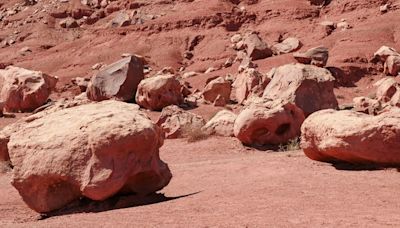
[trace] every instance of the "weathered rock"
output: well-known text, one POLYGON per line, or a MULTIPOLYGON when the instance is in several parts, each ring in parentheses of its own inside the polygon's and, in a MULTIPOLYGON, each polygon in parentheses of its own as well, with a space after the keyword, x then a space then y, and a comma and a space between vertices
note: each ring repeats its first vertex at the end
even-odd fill
POLYGON ((305 116, 307 116, 314 112, 319 110, 332 108, 335 109, 339 106, 333 91, 334 85, 334 79, 330 72, 326 69, 310 65, 296 64, 288 64, 279 67, 270 73, 272 79, 265 89, 264 92, 263 97, 271 99, 281 99, 288 102, 292 102, 304 111, 305 116))
POLYGON ((79 27, 79 25, 75 19, 71 18, 67 18, 62 20, 59 22, 60 27, 65 28, 75 28, 79 27))
POLYGON ((128 13, 124 12, 119 12, 110 23, 110 27, 122 27, 127 26, 131 24, 131 19, 128 13))
POLYGON ((325 66, 328 60, 329 54, 328 49, 324 47, 321 46, 319 47, 312 48, 303 53, 294 53, 293 55, 294 57, 299 63, 317 65, 315 66, 323 67, 325 66))
POLYGON ((235 120, 237 116, 237 115, 230 111, 226 110, 221 110, 223 111, 218 112, 212 119, 207 122, 205 126, 202 127, 202 131, 206 133, 206 134, 213 135, 223 136, 227 137, 234 136, 234 132, 233 129, 235 120))
POLYGON ((383 46, 377 50, 374 54, 374 58, 384 63, 389 56, 400 56, 400 54, 393 48, 387 46, 383 46))
POLYGON ((397 56, 393 55, 392 56, 388 56, 385 62, 384 67, 384 73, 388 75, 397 76, 400 72, 400 55, 397 56))
POLYGON ((14 167, 12 183, 29 207, 38 212, 47 212, 64 207, 68 203, 81 197, 86 197, 93 200, 104 200, 118 193, 129 193, 146 194, 158 191, 168 184, 171 178, 169 167, 159 159, 159 148, 163 143, 162 130, 138 110, 138 106, 115 101, 105 101, 99 103, 86 105, 55 112, 27 123, 11 136, 8 145, 11 161, 14 167))
POLYGON ((362 113, 346 110, 342 111, 328 110, 324 110, 314 113, 305 120, 302 127, 301 146, 307 156, 314 160, 328 162, 343 161, 353 163, 370 163, 384 165, 394 165, 398 166, 400 163, 400 155, 399 151, 400 145, 400 109, 393 108, 377 116, 366 115, 362 113))
POLYGON ((301 48, 301 43, 297 38, 293 37, 289 37, 280 43, 273 45, 271 48, 274 54, 278 55, 282 54, 286 54, 291 52, 296 51, 301 48))
POLYGON ((71 82, 75 85, 77 85, 80 89, 81 92, 85 92, 87 88, 90 81, 91 80, 87 78, 77 77, 71 80, 71 82))
POLYGON ((361 112, 367 114, 373 115, 377 115, 382 109, 382 105, 380 101, 366 97, 357 97, 353 99, 354 106, 354 110, 358 112, 361 112))
POLYGON ((218 77, 207 84, 202 93, 202 98, 203 96, 204 100, 212 103, 219 97, 219 98, 224 100, 225 102, 226 103, 230 101, 231 87, 231 83, 223 78, 224 77, 218 77))
POLYGON ((170 105, 172 106, 165 107, 162 111, 160 116, 156 124, 161 127, 163 130, 167 139, 180 138, 187 137, 190 132, 196 129, 201 129, 207 122, 200 116, 190 112, 184 110, 174 105, 170 105))
POLYGON ((100 101, 109 99, 113 99, 125 101, 129 101, 134 99, 137 89, 139 82, 144 78, 143 67, 143 61, 141 57, 137 56, 129 56, 131 57, 124 58, 112 64, 107 66, 102 69, 93 77, 92 77, 87 89, 88 98, 95 101, 100 101))
POLYGON ((288 142, 290 140, 300 135, 300 128, 305 118, 302 110, 292 103, 282 103, 282 104, 266 107, 261 107, 251 106, 241 112, 236 119, 234 125, 234 135, 245 145, 261 146, 264 145, 275 145, 288 142))
POLYGON ((247 35, 245 39, 244 38, 244 43, 247 48, 247 56, 253 60, 263 59, 272 56, 272 52, 271 50, 265 42, 260 38, 258 34, 254 33, 250 33, 252 34, 247 35))
POLYGON ((33 71, 17 67, 9 66, 4 70, 0 70, 0 80, 2 80, 1 99, 4 103, 4 111, 17 112, 19 111, 26 112, 32 111, 46 103, 53 89, 54 91, 58 78, 50 76, 39 71, 33 71))
POLYGON ((394 94, 398 91, 400 91, 400 87, 399 85, 393 78, 389 77, 388 78, 384 78, 380 80, 373 85, 377 87, 376 93, 376 97, 379 101, 386 102, 390 101, 394 94))
POLYGON ((142 80, 138 87, 136 95, 136 102, 142 107, 152 110, 160 110, 170 105, 178 105, 183 103, 182 85, 180 83, 175 77, 174 75, 158 75, 142 80))
POLYGON ((255 96, 262 96, 263 92, 265 88, 271 80, 268 76, 269 75, 264 75, 260 73, 260 72, 253 68, 247 68, 247 69, 242 72, 243 73, 238 74, 235 81, 233 85, 235 89, 235 97, 239 104, 243 104, 243 103, 248 97, 255 96))

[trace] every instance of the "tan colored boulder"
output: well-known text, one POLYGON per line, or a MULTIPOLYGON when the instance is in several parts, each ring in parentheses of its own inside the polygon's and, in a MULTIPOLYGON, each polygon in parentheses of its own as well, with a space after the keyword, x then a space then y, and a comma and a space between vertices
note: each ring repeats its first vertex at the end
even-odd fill
POLYGON ((301 43, 297 38, 293 37, 289 37, 281 42, 276 44, 271 47, 272 51, 277 55, 290 53, 291 52, 296 51, 301 48, 301 43))
POLYGON ((69 203, 82 197, 86 197, 93 200, 104 200, 119 193, 126 193, 147 194, 158 191, 168 184, 171 178, 169 167, 159 159, 159 149, 163 143, 163 135, 161 129, 155 125, 142 113, 138 110, 138 106, 116 101, 105 101, 98 103, 80 106, 55 112, 28 122, 11 135, 8 145, 11 162, 14 167, 12 183, 29 207, 38 212, 44 213, 61 208, 69 203))
POLYGON ((233 84, 233 86, 235 89, 235 97, 239 104, 243 104, 248 97, 256 96, 261 97, 265 88, 271 80, 269 77, 269 74, 265 75, 262 74, 257 70, 253 68, 248 68, 244 70, 244 71, 237 75, 236 79, 233 84))
POLYGON ((272 56, 272 52, 270 48, 268 46, 261 38, 257 33, 249 33, 244 39, 244 45, 247 47, 246 52, 248 56, 251 60, 257 60, 266 58, 272 56))
POLYGON ((110 27, 114 28, 117 27, 122 27, 131 25, 132 20, 130 16, 127 12, 121 12, 123 11, 119 12, 115 16, 110 23, 110 27))
POLYGON ((156 75, 156 76, 144 79, 139 85, 136 95, 136 101, 140 106, 150 110, 160 110, 170 105, 178 105, 183 103, 182 85, 176 78, 174 75, 156 75))
POLYGON ((302 110, 292 103, 281 103, 283 104, 268 106, 270 105, 262 106, 251 106, 242 111, 235 120, 234 127, 234 135, 245 145, 261 146, 264 145, 275 145, 285 143, 294 138, 300 135, 300 128, 305 118, 302 110))
POLYGON ((195 130, 200 130, 207 122, 200 116, 190 112, 184 110, 174 105, 170 105, 172 106, 165 107, 162 111, 160 116, 156 124, 161 127, 163 130, 167 139, 181 138, 188 137, 190 133, 195 130))
POLYGON ((373 115, 377 115, 383 108, 381 102, 378 100, 373 99, 366 97, 357 97, 353 99, 354 106, 354 110, 358 112, 361 112, 367 114, 373 115))
POLYGON ((391 56, 387 57, 387 58, 384 65, 384 73, 388 75, 397 76, 400 72, 400 55, 398 56, 391 56))
POLYGON ((74 85, 78 86, 81 92, 86 92, 88 86, 90 81, 91 80, 87 78, 77 77, 75 79, 74 77, 71 81, 74 85))
POLYGON ((53 89, 54 91, 58 78, 50 76, 39 71, 33 71, 17 67, 9 66, 4 70, 0 70, 0 77, 2 89, 1 90, 1 100, 4 101, 4 110, 10 112, 30 112, 46 103, 53 89))
POLYGON ((119 100, 124 101, 130 101, 134 99, 137 89, 139 82, 144 78, 143 67, 143 60, 141 57, 133 55, 122 59, 101 69, 96 75, 92 77, 87 89, 88 98, 94 101, 99 101, 111 99, 119 100))
POLYGON ((231 87, 232 87, 230 82, 226 80, 222 77, 218 77, 207 84, 202 93, 202 96, 206 102, 207 101, 213 103, 218 99, 219 102, 224 102, 225 104, 229 102, 230 101, 231 87))
POLYGON ((202 127, 202 131, 210 135, 215 135, 229 137, 234 136, 234 132, 233 129, 235 120, 237 116, 237 115, 230 111, 226 110, 221 110, 223 111, 218 112, 213 118, 208 121, 204 127, 202 127))
POLYGON ((320 67, 324 67, 325 66, 327 62, 329 57, 329 53, 327 48, 320 46, 318 47, 312 48, 302 53, 298 52, 293 54, 293 56, 299 63, 315 65, 320 67))
POLYGON ((399 85, 393 78, 389 77, 388 77, 380 80, 373 85, 377 87, 376 94, 376 96, 378 100, 382 102, 389 102, 396 92, 400 90, 400 86, 399 85))
POLYGON ((288 64, 276 68, 271 74, 272 81, 267 86, 264 91, 263 97, 271 99, 279 99, 296 104, 298 107, 304 111, 305 116, 307 116, 314 112, 319 110, 332 108, 335 109, 339 106, 333 91, 334 85, 334 78, 328 70, 311 65, 295 64, 288 64))
POLYGON ((305 120, 302 127, 301 146, 307 156, 314 160, 328 162, 342 161, 352 163, 391 165, 400 165, 400 108, 393 108, 376 116, 368 115, 353 111, 346 110, 342 111, 328 110, 324 110, 314 113, 305 120))
POLYGON ((374 54, 374 58, 384 63, 389 56, 400 56, 400 54, 393 48, 386 46, 381 46, 374 54))

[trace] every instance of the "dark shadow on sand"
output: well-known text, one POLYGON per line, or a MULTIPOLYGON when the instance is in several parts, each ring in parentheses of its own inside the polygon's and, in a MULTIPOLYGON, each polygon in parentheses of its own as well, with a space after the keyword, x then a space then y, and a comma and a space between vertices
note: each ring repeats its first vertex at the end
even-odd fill
POLYGON ((79 200, 73 202, 64 208, 45 214, 41 214, 39 220, 43 220, 51 217, 67 215, 71 214, 84 213, 95 213, 119 209, 135 207, 148 205, 160 203, 178 199, 190 196, 195 195, 201 192, 201 191, 197 192, 184 195, 172 197, 168 197, 160 193, 156 193, 145 196, 131 195, 121 195, 115 196, 103 201, 94 201, 87 198, 83 198, 79 200))
POLYGON ((376 171, 383 170, 386 168, 384 167, 373 164, 356 164, 341 162, 332 162, 331 164, 335 169, 345 171, 376 171))

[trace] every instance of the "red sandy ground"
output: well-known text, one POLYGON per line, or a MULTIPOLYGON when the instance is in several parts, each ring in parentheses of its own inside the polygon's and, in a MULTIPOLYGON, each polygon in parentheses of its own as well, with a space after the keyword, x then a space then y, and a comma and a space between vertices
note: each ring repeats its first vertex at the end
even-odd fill
MULTIPOLYGON (((287 227, 400 227, 399 173, 395 169, 367 171, 354 171, 357 167, 338 167, 309 160, 300 151, 279 153, 259 151, 245 148, 233 138, 211 138, 204 141, 188 143, 184 140, 167 140, 161 151, 161 156, 170 166, 174 176, 173 180, 162 192, 165 196, 159 195, 140 200, 127 196, 100 203, 87 202, 81 207, 68 209, 62 213, 45 219, 27 208, 9 182, 9 175, 0 175, 0 226, 48 227, 111 226, 147 227, 158 226, 202 227, 214 226, 229 227, 287 227)), ((322 9, 308 4, 306 0, 260 0, 258 4, 246 6, 247 15, 256 14, 255 21, 245 21, 238 31, 228 31, 221 25, 213 26, 207 21, 218 13, 229 14, 234 6, 229 1, 217 0, 177 1, 153 0, 141 9, 142 13, 156 15, 162 13, 166 15, 139 25, 111 29, 106 26, 116 12, 92 25, 86 25, 76 29, 63 29, 58 26, 59 19, 49 17, 54 7, 49 0, 42 0, 37 4, 9 18, 13 26, 0 28, 0 39, 6 39, 17 31, 24 40, 0 49, 0 63, 7 62, 30 69, 40 70, 60 78, 57 90, 52 96, 53 100, 78 94, 78 88, 73 86, 70 81, 74 77, 91 77, 96 71, 91 70, 91 66, 99 62, 110 63, 120 59, 122 53, 136 53, 145 56, 154 72, 168 65, 176 69, 186 63, 188 71, 204 71, 208 68, 224 62, 230 56, 235 55, 229 40, 232 35, 250 30, 259 31, 261 37, 271 45, 280 37, 296 36, 303 44, 301 51, 319 45, 325 45, 330 51, 328 66, 342 69, 350 85, 340 85, 334 90, 340 104, 349 103, 354 96, 369 95, 374 91, 372 84, 383 77, 381 66, 368 62, 375 51, 384 44, 400 51, 400 1, 370 0, 332 0, 330 4, 322 9), (353 28, 345 31, 336 30, 329 36, 324 36, 319 23, 325 20, 337 22, 345 18, 353 28), (195 48, 193 62, 186 61, 182 57, 189 40, 197 35, 205 35, 204 39, 195 48), (379 6, 385 2, 392 2, 392 9, 386 14, 379 13, 379 6), (32 50, 31 54, 22 57, 17 51, 26 46, 32 50), (31 14, 34 23, 18 25, 31 14), (201 21, 200 25, 192 25, 187 21, 201 21), (47 12, 40 11, 49 5, 47 12)), ((208 78, 229 73, 237 74, 237 63, 231 67, 187 79, 195 89, 202 89, 208 78)), ((263 73, 279 65, 294 62, 292 55, 288 54, 255 61, 263 73)), ((220 109, 207 105, 202 105, 193 111, 208 119, 220 109)), ((17 114, 17 118, 0 118, 0 128, 27 114, 17 114)), ((0 7, 7 8, 23 0, 0 0, 0 7)), ((61 4, 65 8, 74 8, 80 0, 70 0, 70 3, 61 4)), ((147 112, 152 119, 156 119, 159 113, 147 112)), ((225 22, 227 16, 222 16, 225 22)))
POLYGON ((399 211, 400 207, 399 189, 400 185, 399 173, 394 169, 367 171, 356 171, 354 167, 341 166, 354 170, 339 170, 331 165, 312 161, 306 158, 301 151, 283 152, 265 152, 244 148, 234 138, 210 138, 204 141, 188 143, 184 140, 168 140, 161 150, 161 158, 168 162, 174 175, 172 181, 162 192, 167 197, 182 197, 166 201, 160 200, 153 204, 133 206, 132 199, 128 196, 117 198, 110 208, 101 203, 96 206, 97 209, 104 207, 109 208, 101 212, 77 212, 71 209, 64 215, 56 216, 40 220, 38 215, 26 207, 15 190, 8 184, 9 175, 0 176, 0 226, 43 227, 151 227, 320 227, 400 227, 399 211), (127 207, 121 210, 113 208, 127 207))

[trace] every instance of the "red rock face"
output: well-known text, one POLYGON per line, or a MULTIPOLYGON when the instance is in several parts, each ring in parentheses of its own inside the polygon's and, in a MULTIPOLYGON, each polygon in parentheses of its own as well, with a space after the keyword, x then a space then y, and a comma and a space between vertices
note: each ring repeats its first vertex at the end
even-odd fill
POLYGON ((328 162, 341 161, 353 163, 360 163, 386 165, 400 165, 400 159, 399 149, 400 145, 400 109, 394 108, 376 116, 368 115, 351 111, 343 111, 325 110, 317 112, 307 118, 302 127, 301 145, 306 155, 313 160, 328 162))
POLYGON ((159 157, 159 149, 163 144, 163 134, 160 128, 152 123, 147 117, 138 110, 138 106, 115 101, 105 101, 100 103, 84 105, 55 112, 49 114, 25 124, 11 135, 8 144, 11 161, 14 167, 12 184, 18 191, 28 206, 38 212, 47 212, 61 208, 72 201, 84 196, 93 200, 104 200, 118 193, 127 193, 146 194, 158 191, 168 184, 171 178, 171 174, 168 167, 159 157))
POLYGON ((11 112, 16 112, 20 111, 25 112, 32 111, 46 103, 52 90, 54 89, 58 79, 38 71, 32 71, 21 68, 10 66, 4 70, 0 70, 0 76, 2 81, 1 98, 4 102, 4 110, 11 112))
POLYGON ((131 56, 120 60, 110 65, 103 69, 92 78, 88 86, 87 91, 88 98, 94 101, 100 101, 110 99, 114 99, 124 101, 131 101, 134 99, 137 89, 139 82, 144 78, 143 67, 143 62, 141 58, 136 56, 131 56))

